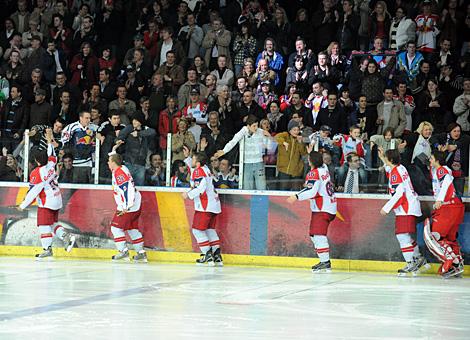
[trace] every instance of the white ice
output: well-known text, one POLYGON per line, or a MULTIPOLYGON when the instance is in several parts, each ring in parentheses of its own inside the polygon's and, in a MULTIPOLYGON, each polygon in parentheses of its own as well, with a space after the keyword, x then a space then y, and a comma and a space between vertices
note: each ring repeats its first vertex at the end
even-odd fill
POLYGON ((411 278, 399 278, 391 274, 381 274, 334 272, 330 274, 311 274, 309 270, 242 267, 209 268, 178 264, 131 264, 100 261, 68 261, 36 262, 32 259, 2 257, 0 261, 0 339, 195 339, 199 340, 306 339, 470 339, 470 279, 445 280, 431 276, 411 278))

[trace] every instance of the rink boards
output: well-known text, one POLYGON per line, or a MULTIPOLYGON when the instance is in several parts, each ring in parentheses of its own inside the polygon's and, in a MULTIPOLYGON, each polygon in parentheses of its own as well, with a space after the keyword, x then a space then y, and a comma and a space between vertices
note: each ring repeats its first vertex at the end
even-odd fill
MULTIPOLYGON (((285 200, 290 193, 220 190, 223 213, 218 216, 217 226, 225 254, 234 254, 225 261, 240 264, 290 266, 304 266, 311 263, 314 252, 309 236, 310 209, 308 201, 290 205, 285 200)), ((394 234, 394 214, 384 217, 378 213, 388 197, 384 195, 338 195, 338 213, 328 232, 330 243, 331 255, 342 268, 362 270, 393 270, 402 264, 393 262, 403 261, 394 234)), ((142 212, 139 229, 144 233, 146 247, 161 251, 149 256, 156 260, 185 262, 194 260, 194 252, 198 252, 197 246, 191 235, 190 228, 194 212, 192 201, 184 201, 180 194, 185 189, 162 188, 141 188, 142 198, 142 212)), ((115 204, 110 186, 86 186, 83 190, 71 185, 61 185, 64 205, 59 218, 62 225, 80 234, 79 250, 73 252, 74 256, 108 259, 114 248, 109 225, 115 209, 115 204)), ((37 250, 39 239, 36 224, 36 207, 21 213, 12 208, 23 200, 28 188, 20 184, 4 184, 0 184, 0 254, 27 255, 37 250)), ((466 213, 465 222, 461 225, 459 238, 464 253, 470 252, 470 213, 466 213)), ((431 202, 424 200, 422 205, 424 214, 429 214, 431 202)), ((418 243, 422 244, 422 224, 418 224, 418 243)), ((470 210, 470 203, 466 202, 466 210, 470 210)))

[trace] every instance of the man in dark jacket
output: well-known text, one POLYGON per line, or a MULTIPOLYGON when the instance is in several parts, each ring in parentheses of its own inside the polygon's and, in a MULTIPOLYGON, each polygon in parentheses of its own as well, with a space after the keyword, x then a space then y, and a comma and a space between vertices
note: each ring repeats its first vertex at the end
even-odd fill
POLYGON ((246 90, 243 95, 242 102, 236 105, 238 115, 237 120, 233 123, 235 123, 235 129, 233 130, 238 130, 242 128, 245 124, 245 122, 249 115, 253 115, 260 120, 266 117, 266 113, 263 110, 254 100, 254 95, 252 90, 246 90))
POLYGON ((15 149, 21 140, 29 117, 29 105, 22 97, 21 88, 17 85, 12 85, 10 88, 10 96, 6 103, 5 109, 0 121, 1 123, 0 135, 4 146, 11 152, 15 149))
POLYGON ((46 91, 40 88, 41 89, 36 90, 35 95, 35 103, 31 105, 28 128, 37 125, 48 125, 51 121, 52 108, 50 104, 45 101, 46 95, 46 91))
POLYGON ((328 106, 326 108, 322 108, 319 112, 314 129, 318 130, 322 125, 326 125, 331 127, 331 131, 333 135, 340 133, 348 133, 348 125, 347 127, 348 118, 346 114, 341 106, 337 104, 337 94, 333 92, 329 93, 327 98, 328 102, 328 106))
POLYGON ((117 144, 124 144, 122 153, 124 161, 131 173, 136 185, 144 185, 145 179, 145 165, 149 155, 153 150, 156 131, 153 129, 143 125, 145 121, 145 117, 139 113, 135 113, 132 117, 131 124, 127 125, 124 129, 119 132, 117 144))

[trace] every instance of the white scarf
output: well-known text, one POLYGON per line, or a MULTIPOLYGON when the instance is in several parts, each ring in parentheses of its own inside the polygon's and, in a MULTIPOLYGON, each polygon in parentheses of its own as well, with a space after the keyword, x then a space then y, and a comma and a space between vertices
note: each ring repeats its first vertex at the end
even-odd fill
POLYGON ((417 142, 414 148, 411 162, 414 163, 414 159, 418 156, 424 153, 428 158, 431 156, 431 147, 428 139, 425 138, 420 134, 417 142))

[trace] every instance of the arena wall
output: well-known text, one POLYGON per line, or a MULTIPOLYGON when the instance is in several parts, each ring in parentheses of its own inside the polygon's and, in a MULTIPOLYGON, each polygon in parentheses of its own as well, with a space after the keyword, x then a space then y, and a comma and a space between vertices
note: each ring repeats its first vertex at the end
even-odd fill
MULTIPOLYGON (((223 212, 218 218, 217 224, 223 247, 224 253, 238 255, 232 257, 233 262, 245 264, 298 266, 316 262, 310 258, 315 256, 308 234, 310 215, 309 203, 304 201, 290 206, 286 201, 289 192, 272 192, 219 190, 223 212)), ((338 215, 330 227, 328 234, 332 251, 331 256, 351 268, 350 260, 364 260, 363 264, 378 261, 373 267, 377 270, 399 267, 400 263, 386 264, 390 262, 401 262, 402 258, 394 233, 394 214, 384 217, 378 214, 386 199, 385 195, 340 195, 338 199, 338 215)), ((143 198, 140 225, 145 238, 145 246, 159 253, 165 252, 164 259, 169 261, 176 260, 194 259, 192 252, 199 252, 190 231, 194 210, 192 201, 184 201, 180 194, 185 189, 163 188, 140 188, 143 198)), ((62 185, 64 207, 59 218, 62 224, 80 235, 78 254, 84 257, 101 257, 100 252, 90 250, 114 249, 109 224, 115 210, 113 195, 109 186, 90 186, 62 185)), ((11 253, 25 256, 40 247, 36 223, 36 207, 20 213, 13 207, 22 201, 28 189, 23 184, 1 183, 0 188, 0 254, 11 253)), ((470 212, 468 212, 460 229, 459 239, 464 253, 470 253, 470 212)), ((426 215, 430 214, 431 200, 423 200, 423 209, 426 215)), ((423 247, 422 232, 422 222, 418 226, 418 243, 423 247)), ((470 203, 466 201, 466 210, 470 211, 470 203)), ((108 255, 112 250, 101 253, 108 255)))

